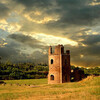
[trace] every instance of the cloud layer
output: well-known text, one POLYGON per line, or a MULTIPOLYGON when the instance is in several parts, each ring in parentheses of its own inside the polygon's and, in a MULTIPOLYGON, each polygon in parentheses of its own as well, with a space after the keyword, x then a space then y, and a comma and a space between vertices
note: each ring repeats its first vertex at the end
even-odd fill
POLYGON ((93 67, 100 66, 100 57, 99 59, 100 53, 100 0, 37 0, 25 0, 1 0, 0 3, 0 51, 0 55, 5 62, 8 59, 12 61, 33 61, 33 59, 37 62, 47 62, 48 57, 47 59, 48 46, 51 45, 63 44, 65 45, 65 49, 70 49, 71 51, 71 63, 77 65, 75 66, 93 67), (73 45, 73 43, 77 43, 77 45, 73 45), (67 40, 71 41, 69 42, 69 44, 67 40))

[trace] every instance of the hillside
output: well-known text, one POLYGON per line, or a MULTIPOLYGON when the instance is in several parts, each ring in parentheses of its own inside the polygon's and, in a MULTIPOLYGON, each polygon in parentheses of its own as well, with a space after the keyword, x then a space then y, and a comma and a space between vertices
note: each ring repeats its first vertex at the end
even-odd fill
POLYGON ((69 83, 59 84, 51 85, 47 84, 47 79, 36 79, 20 80, 5 80, 6 84, 1 84, 0 87, 0 100, 99 100, 100 98, 100 75, 99 77, 91 76, 86 77, 88 78, 81 80, 83 81, 69 83))

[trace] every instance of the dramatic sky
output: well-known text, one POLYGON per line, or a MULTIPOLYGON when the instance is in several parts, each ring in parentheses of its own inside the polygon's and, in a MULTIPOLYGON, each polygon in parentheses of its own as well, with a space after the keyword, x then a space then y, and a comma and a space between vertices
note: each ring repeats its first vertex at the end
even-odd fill
POLYGON ((67 49, 71 50, 71 63, 72 65, 88 67, 93 67, 100 66, 100 0, 0 0, 0 55, 2 59, 2 61, 6 61, 8 60, 12 62, 31 62, 29 61, 38 62, 47 62, 48 60, 48 48, 50 45, 54 46, 58 44, 62 44, 65 46, 65 50, 67 49))

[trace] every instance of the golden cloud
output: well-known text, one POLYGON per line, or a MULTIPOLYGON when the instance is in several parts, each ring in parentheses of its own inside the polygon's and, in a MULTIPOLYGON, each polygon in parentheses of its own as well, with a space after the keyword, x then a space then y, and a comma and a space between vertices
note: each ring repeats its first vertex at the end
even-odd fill
POLYGON ((89 5, 93 6, 100 5, 100 2, 95 2, 98 0, 94 0, 93 2, 89 4, 89 5))
POLYGON ((38 11, 34 11, 36 12, 27 13, 29 14, 24 14, 24 17, 29 20, 29 21, 34 22, 38 24, 44 24, 49 22, 50 21, 55 21, 59 20, 59 16, 58 15, 54 16, 45 16, 41 19, 42 18, 38 19, 35 19, 35 17, 33 18, 30 17, 30 13, 31 15, 32 13, 37 16, 43 15, 42 14, 42 13, 38 11))
POLYGON ((13 33, 19 31, 21 27, 20 25, 16 23, 12 23, 10 24, 4 20, 3 20, 1 21, 0 22, 0 29, 2 29, 10 33, 13 33))
POLYGON ((67 38, 59 37, 51 35, 47 35, 42 33, 36 33, 38 34, 30 35, 33 37, 39 40, 44 43, 46 43, 46 45, 49 45, 47 46, 52 45, 54 46, 55 45, 61 44, 65 45, 68 44, 72 46, 78 46, 78 43, 75 41, 71 40, 67 38))

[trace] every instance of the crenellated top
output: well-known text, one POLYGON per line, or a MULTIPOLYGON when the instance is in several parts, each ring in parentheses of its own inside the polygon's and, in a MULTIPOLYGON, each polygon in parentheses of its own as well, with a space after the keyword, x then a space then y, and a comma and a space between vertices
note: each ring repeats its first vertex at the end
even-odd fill
POLYGON ((54 53, 52 51, 52 46, 49 47, 49 53, 47 54, 52 55, 52 54, 56 55, 65 54, 70 55, 70 50, 66 50, 66 53, 64 53, 64 46, 62 45, 58 45, 54 47, 56 48, 55 49, 54 53))
POLYGON ((51 47, 50 45, 48 54, 51 55, 52 53, 52 45, 51 47))
POLYGON ((66 54, 69 55, 70 55, 70 50, 66 50, 66 54))

